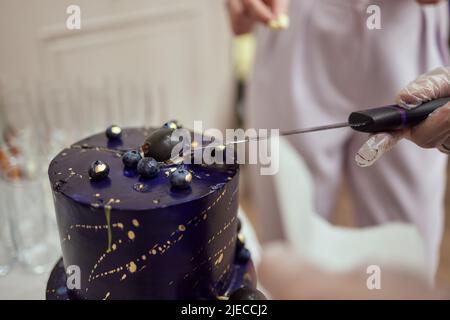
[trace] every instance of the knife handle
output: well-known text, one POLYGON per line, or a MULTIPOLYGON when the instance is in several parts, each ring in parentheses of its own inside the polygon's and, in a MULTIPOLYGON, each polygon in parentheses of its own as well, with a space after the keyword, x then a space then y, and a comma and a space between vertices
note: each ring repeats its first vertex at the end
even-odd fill
POLYGON ((424 120, 435 110, 450 102, 450 97, 447 97, 434 100, 424 103, 417 107, 410 110, 407 110, 397 105, 392 105, 376 108, 359 111, 351 113, 348 119, 350 126, 357 131, 372 133, 393 131, 417 125, 424 120))

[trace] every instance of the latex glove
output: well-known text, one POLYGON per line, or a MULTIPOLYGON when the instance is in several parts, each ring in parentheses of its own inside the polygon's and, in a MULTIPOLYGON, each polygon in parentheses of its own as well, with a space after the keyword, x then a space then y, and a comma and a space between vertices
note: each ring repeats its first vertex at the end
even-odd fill
POLYGON ((293 250, 283 244, 273 244, 263 248, 262 261, 258 269, 258 280, 274 299, 298 300, 303 299, 381 299, 445 299, 449 296, 448 292, 433 290, 413 275, 403 271, 381 268, 381 290, 369 290, 367 284, 368 279, 367 266, 363 266, 349 272, 338 273, 326 272, 305 261, 293 250))
POLYGON ((288 12, 289 0, 226 0, 226 3, 230 19, 233 32, 237 35, 247 33, 252 31, 254 24, 258 22, 269 25, 272 22, 277 20, 281 15, 286 15, 288 12))
MULTIPOLYGON (((357 164, 362 167, 367 167, 373 164, 387 152, 394 147, 397 142, 404 138, 411 140, 419 146, 425 148, 437 148, 445 153, 450 153, 450 103, 433 112, 427 119, 420 124, 412 128, 394 132, 375 134, 360 148, 355 157, 357 164)), ((397 104, 406 109, 411 109, 418 106, 424 102, 436 99, 450 96, 450 67, 442 67, 434 70, 421 76, 401 90, 397 98, 397 104)))

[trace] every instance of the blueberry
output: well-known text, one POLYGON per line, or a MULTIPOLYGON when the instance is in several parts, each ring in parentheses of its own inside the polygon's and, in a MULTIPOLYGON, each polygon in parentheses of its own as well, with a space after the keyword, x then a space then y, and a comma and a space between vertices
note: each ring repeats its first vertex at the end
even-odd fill
POLYGON ((192 174, 187 170, 183 168, 178 168, 170 174, 169 178, 172 186, 173 187, 177 189, 184 189, 189 188, 192 180, 192 174))
POLYGON ((252 289, 247 287, 243 287, 239 289, 238 289, 231 294, 229 298, 231 300, 267 300, 267 299, 263 293, 256 289, 252 289))
POLYGON ((176 129, 182 128, 181 124, 176 120, 172 120, 167 122, 163 125, 163 128, 176 129))
POLYGON ((246 264, 251 258, 251 254, 249 250, 247 248, 243 247, 239 249, 241 250, 237 250, 235 260, 240 264, 246 264))
POLYGON ((108 139, 117 139, 121 138, 122 132, 122 128, 116 125, 111 125, 113 126, 108 127, 105 133, 108 139))
POLYGON ((138 162, 137 166, 137 170, 140 176, 144 178, 152 178, 156 176, 159 172, 160 170, 158 162, 155 159, 148 157, 144 158, 143 158, 138 162))
POLYGON ((102 161, 98 160, 96 160, 90 165, 89 172, 89 176, 90 176, 92 180, 100 180, 104 179, 109 175, 109 171, 110 171, 109 165, 102 161))
POLYGON ((123 155, 122 159, 123 163, 127 168, 136 169, 139 162, 142 158, 139 152, 134 150, 130 151, 128 151, 123 155))

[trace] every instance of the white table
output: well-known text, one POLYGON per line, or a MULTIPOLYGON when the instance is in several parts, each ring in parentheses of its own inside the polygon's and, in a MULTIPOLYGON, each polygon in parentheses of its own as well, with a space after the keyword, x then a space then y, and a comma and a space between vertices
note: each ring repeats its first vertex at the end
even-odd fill
POLYGON ((25 270, 20 265, 15 265, 9 274, 0 278, 0 300, 36 300, 45 299, 45 293, 47 280, 49 276, 50 271, 46 272, 47 273, 37 275, 25 270))

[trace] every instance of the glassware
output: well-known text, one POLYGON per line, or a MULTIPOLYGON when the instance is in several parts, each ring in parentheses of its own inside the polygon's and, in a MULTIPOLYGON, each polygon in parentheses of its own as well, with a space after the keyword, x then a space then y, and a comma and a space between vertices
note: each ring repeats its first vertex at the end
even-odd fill
POLYGON ((47 175, 48 164, 59 151, 86 136, 103 130, 111 124, 126 126, 142 126, 159 125, 167 119, 166 91, 159 85, 151 85, 145 80, 110 78, 102 79, 61 79, 57 81, 22 79, 10 80, 0 79, 0 147, 4 156, 3 166, 0 167, 0 192, 2 196, 0 207, 1 214, 7 217, 10 239, 15 249, 18 261, 28 269, 37 273, 45 272, 56 262, 60 251, 51 190, 47 175))
MULTIPOLYGON (((10 218, 6 204, 8 200, 8 196, 2 192, 0 192, 0 276, 4 276, 9 273, 15 259, 15 255, 16 251, 12 238, 11 229, 10 218)), ((9 164, 8 157, 2 135, 0 135, 0 173, 3 173, 9 164)), ((4 131, 6 127, 5 122, 5 117, 3 109, 0 108, 0 132, 4 131)))
POLYGON ((52 145, 46 126, 47 122, 36 111, 31 94, 23 81, 9 86, 1 85, 0 113, 2 117, 0 148, 3 156, 3 162, 0 174, 0 193, 3 198, 0 206, 1 214, 7 218, 10 234, 10 238, 19 262, 29 270, 36 273, 46 272, 57 260, 58 252, 56 232, 52 232, 52 211, 50 188, 46 172, 49 149, 52 145))
POLYGON ((53 210, 52 206, 48 206, 48 190, 49 188, 47 179, 40 177, 30 180, 22 180, 18 181, 2 180, 0 183, 0 191, 4 197, 7 197, 6 201, 3 201, 1 207, 2 212, 6 212, 11 233, 11 239, 19 262, 29 270, 36 273, 41 273, 45 272, 54 264, 58 257, 59 250, 57 245, 56 228, 52 226, 50 214, 53 210))
POLYGON ((12 267, 15 261, 15 250, 12 238, 9 218, 6 210, 4 210, 3 206, 6 202, 5 195, 2 193, 0 193, 0 277, 8 274, 12 267))

